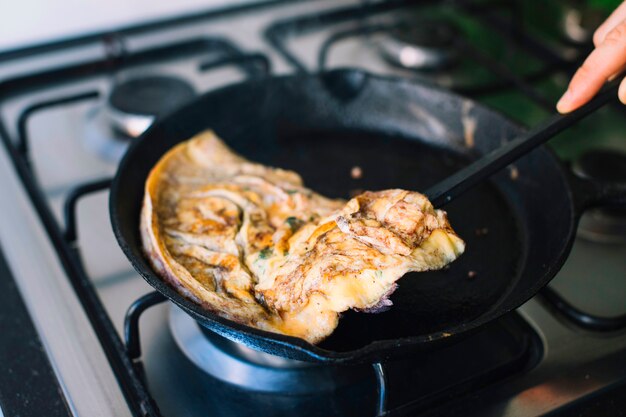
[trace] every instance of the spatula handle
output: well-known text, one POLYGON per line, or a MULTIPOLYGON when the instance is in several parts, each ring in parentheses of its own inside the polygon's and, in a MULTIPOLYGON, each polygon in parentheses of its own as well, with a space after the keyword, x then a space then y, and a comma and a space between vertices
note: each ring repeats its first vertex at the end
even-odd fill
POLYGON ((554 115, 530 130, 489 153, 432 187, 425 193, 435 207, 439 207, 449 202, 482 181, 518 159, 572 125, 584 118, 616 97, 621 76, 618 80, 614 80, 593 99, 583 106, 565 115, 558 114, 554 115))

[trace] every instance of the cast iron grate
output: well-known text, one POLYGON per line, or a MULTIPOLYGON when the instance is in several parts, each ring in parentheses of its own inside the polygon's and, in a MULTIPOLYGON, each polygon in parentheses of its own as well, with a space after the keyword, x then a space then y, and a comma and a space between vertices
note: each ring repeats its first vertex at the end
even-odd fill
MULTIPOLYGON (((76 218, 76 208, 81 198, 92 193, 109 189, 111 178, 105 178, 80 184, 67 194, 64 206, 65 230, 56 220, 43 191, 39 186, 30 162, 30 145, 28 131, 29 120, 39 112, 61 106, 96 100, 103 94, 97 88, 81 92, 32 103, 22 111, 17 120, 16 137, 12 138, 4 124, 0 123, 0 134, 15 167, 52 241, 70 280, 104 350, 133 414, 139 416, 160 416, 159 411, 142 378, 141 365, 133 361, 128 353, 128 348, 119 337, 83 265, 77 243, 76 218)), ((220 38, 196 38, 134 53, 128 53, 123 47, 111 49, 119 53, 115 56, 108 56, 102 59, 13 78, 0 84, 0 101, 42 88, 64 83, 80 81, 88 77, 100 76, 137 65, 157 63, 164 60, 193 57, 203 57, 210 53, 214 58, 201 60, 197 68, 198 74, 226 66, 237 66, 248 78, 262 77, 270 73, 270 62, 264 55, 259 53, 245 53, 228 40, 220 38)))
MULTIPOLYGON (((441 21, 454 26, 452 46, 464 61, 471 63, 477 68, 485 69, 494 76, 486 82, 444 85, 458 93, 474 97, 513 89, 522 93, 536 104, 549 111, 553 110, 553 102, 532 83, 561 71, 571 71, 575 68, 576 59, 565 60, 558 52, 535 38, 525 31, 517 19, 516 2, 492 2, 493 4, 477 6, 470 2, 458 2, 456 10, 480 26, 493 30, 493 35, 500 37, 506 48, 516 50, 542 63, 541 67, 521 73, 501 62, 502 57, 493 55, 482 50, 466 39, 463 29, 446 19, 441 21), (495 11, 504 12, 504 17, 495 11)), ((419 11, 436 2, 400 2, 372 3, 326 12, 297 16, 275 22, 266 29, 265 34, 267 40, 295 70, 302 72, 311 72, 322 71, 330 68, 329 57, 332 50, 343 41, 350 39, 360 39, 366 42, 371 35, 384 34, 416 24, 413 14, 408 18, 395 16, 385 19, 382 24, 370 17, 387 14, 398 9, 416 10, 415 15, 419 17, 419 11), (290 41, 323 30, 330 30, 331 34, 326 36, 319 47, 316 67, 305 63, 294 48, 290 45, 290 41)), ((403 76, 412 76, 412 71, 404 71, 403 76)))
MULTIPOLYGON (((126 398, 134 414, 138 416, 159 416, 158 409, 141 376, 138 319, 143 310, 163 300, 162 296, 153 294, 143 297, 130 307, 126 317, 125 330, 126 344, 120 339, 84 268, 77 243, 76 209, 80 200, 87 195, 108 189, 112 179, 105 178, 78 185, 68 195, 64 205, 65 229, 56 221, 30 164, 30 147, 27 125, 32 116, 43 110, 75 103, 97 100, 102 94, 97 90, 89 90, 34 103, 22 111, 17 122, 17 135, 12 139, 5 125, 0 122, 0 134, 15 167, 54 245, 71 282, 105 351, 126 398)), ((193 39, 148 50, 130 53, 126 49, 123 36, 117 34, 91 37, 53 44, 53 51, 91 42, 101 42, 106 46, 107 56, 101 59, 14 78, 0 83, 0 101, 53 84, 66 83, 136 65, 159 61, 168 57, 184 57, 207 51, 220 52, 219 58, 201 63, 197 71, 210 71, 226 65, 235 65, 244 70, 248 77, 261 77, 271 73, 268 59, 261 53, 244 53, 226 39, 214 38, 193 39)), ((338 42, 353 37, 364 36, 393 28, 405 23, 396 20, 388 25, 362 24, 352 28, 334 31, 324 42, 318 53, 318 69, 309 69, 288 46, 287 39, 303 33, 309 33, 336 23, 359 19, 407 6, 407 2, 388 2, 341 9, 322 13, 297 17, 277 22, 268 27, 265 34, 267 39, 284 58, 298 71, 309 71, 326 68, 330 51, 338 42)), ((553 51, 515 26, 479 9, 468 7, 466 12, 501 32, 507 41, 520 46, 544 62, 544 67, 534 73, 521 76, 504 67, 480 50, 457 39, 467 56, 492 72, 495 80, 492 84, 473 90, 456 89, 462 93, 478 95, 505 88, 515 88, 540 105, 546 107, 546 98, 530 83, 556 71, 567 71, 573 67, 573 63, 562 59, 553 51)), ((626 326, 624 318, 600 318, 579 311, 565 316, 580 326, 599 331, 615 330, 626 326)), ((385 374, 382 366, 376 365, 379 387, 378 411, 382 413, 385 408, 385 374)), ((571 311, 570 305, 552 290, 547 300, 559 311, 571 311)), ((20 57, 26 52, 3 54, 2 60, 20 57)), ((28 52, 33 54, 49 51, 49 47, 37 47, 28 52)), ((161 25, 142 28, 146 30, 158 30, 161 25)))

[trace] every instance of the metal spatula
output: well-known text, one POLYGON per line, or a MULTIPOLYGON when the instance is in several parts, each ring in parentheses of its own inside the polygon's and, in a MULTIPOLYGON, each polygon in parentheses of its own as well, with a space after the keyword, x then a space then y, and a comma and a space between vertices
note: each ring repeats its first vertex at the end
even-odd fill
POLYGON ((576 110, 565 115, 556 114, 537 126, 507 143, 499 148, 492 151, 429 189, 425 193, 436 208, 448 203, 478 183, 484 180, 545 142, 572 125, 584 118, 616 97, 621 77, 614 80, 593 99, 588 103, 576 110))

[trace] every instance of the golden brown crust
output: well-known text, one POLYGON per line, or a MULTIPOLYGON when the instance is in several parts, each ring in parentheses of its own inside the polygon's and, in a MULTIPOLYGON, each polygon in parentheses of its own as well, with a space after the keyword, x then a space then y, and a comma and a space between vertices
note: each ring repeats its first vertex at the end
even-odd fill
POLYGON ((395 282, 407 272, 441 268, 461 254, 465 246, 451 229, 444 212, 434 209, 425 197, 418 193, 401 190, 390 190, 364 193, 347 202, 325 198, 305 188, 296 173, 252 163, 233 153, 212 132, 207 131, 173 148, 155 165, 147 180, 141 218, 141 234, 145 253, 155 271, 179 292, 213 313, 249 326, 300 337, 315 343, 329 335, 338 324, 339 313, 350 308, 367 311, 389 308, 388 296, 396 286, 395 282))

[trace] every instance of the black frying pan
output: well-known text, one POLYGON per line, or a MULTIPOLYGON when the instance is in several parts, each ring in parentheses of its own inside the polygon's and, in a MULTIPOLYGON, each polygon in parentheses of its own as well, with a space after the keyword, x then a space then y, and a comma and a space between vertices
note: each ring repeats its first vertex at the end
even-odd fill
POLYGON ((131 146, 121 163, 111 189, 110 210, 113 228, 120 245, 132 264, 147 281, 205 327, 221 335, 262 351, 295 359, 340 363, 379 361, 417 349, 426 349, 445 344, 520 306, 539 291, 557 273, 570 250, 580 214, 588 206, 626 201, 626 190, 573 177, 547 148, 538 148, 516 163, 513 171, 503 171, 446 206, 453 227, 467 243, 466 253, 446 270, 404 276, 392 298, 394 305, 388 312, 377 314, 345 312, 336 331, 317 347, 295 337, 270 333, 241 325, 207 312, 172 289, 155 274, 142 254, 139 230, 139 218, 145 180, 151 168, 170 147, 210 127, 238 152, 251 160, 298 171, 308 186, 327 196, 348 198, 355 190, 397 188, 424 190, 520 132, 517 127, 501 115, 448 92, 406 80, 377 77, 357 70, 339 70, 316 76, 302 75, 264 79, 231 86, 205 95, 157 123, 131 146), (350 169, 359 165, 364 172, 362 179, 351 179, 350 169), (474 141, 468 136, 474 123, 474 141))

